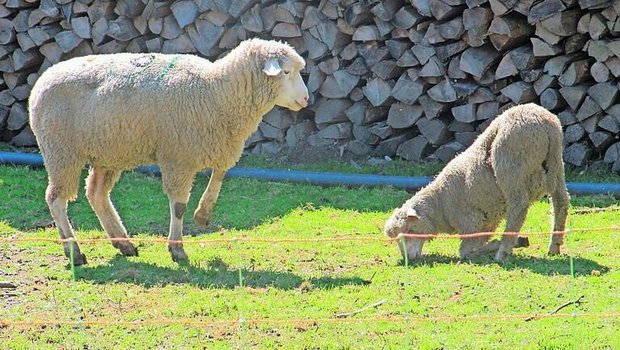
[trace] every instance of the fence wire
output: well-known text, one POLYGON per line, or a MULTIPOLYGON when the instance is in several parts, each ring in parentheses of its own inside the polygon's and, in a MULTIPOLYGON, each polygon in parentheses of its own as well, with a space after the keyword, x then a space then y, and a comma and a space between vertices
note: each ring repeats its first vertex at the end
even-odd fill
MULTIPOLYGON (((74 320, 6 320, 0 319, 0 327, 28 328, 49 326, 90 327, 105 327, 120 326, 124 327, 165 326, 176 325, 200 327, 225 326, 238 326, 240 334, 246 332, 248 326, 256 326, 268 324, 286 325, 343 324, 383 322, 400 323, 404 324, 430 322, 483 321, 519 320, 530 321, 542 319, 557 318, 615 319, 620 318, 620 312, 594 313, 543 313, 521 314, 488 314, 466 315, 422 316, 392 316, 357 318, 345 318, 341 317, 325 318, 283 319, 261 318, 245 319, 240 309, 239 319, 211 320, 200 320, 185 318, 170 319, 162 318, 129 321, 123 320, 110 320, 101 318, 74 320)), ((296 243, 319 242, 378 242, 389 243, 408 238, 433 239, 465 239, 497 235, 541 236, 554 235, 560 235, 590 232, 620 232, 620 226, 611 226, 598 228, 582 228, 551 232, 547 231, 535 232, 478 232, 464 235, 454 234, 436 234, 432 235, 411 233, 403 233, 396 237, 343 236, 312 238, 263 238, 241 237, 207 239, 193 240, 170 240, 163 238, 113 238, 67 239, 40 237, 0 237, 0 242, 8 243, 31 242, 60 243, 67 243, 75 241, 84 244, 94 244, 104 242, 124 241, 150 243, 172 243, 195 244, 235 243, 237 248, 239 243, 296 243)), ((239 268, 239 286, 243 287, 242 269, 239 268)), ((18 230, 17 234, 27 234, 18 230)), ((72 272, 74 281, 76 275, 72 272)))
MULTIPOLYGON (((543 231, 521 232, 478 232, 466 234, 434 234, 402 233, 395 237, 376 237, 351 235, 347 236, 322 237, 312 238, 264 238, 242 237, 220 238, 189 240, 171 240, 164 238, 113 238, 109 237, 80 239, 76 238, 64 239, 58 238, 36 237, 0 237, 0 242, 10 243, 15 242, 35 242, 66 243, 75 241, 81 244, 93 244, 103 242, 127 242, 125 241, 140 243, 205 244, 247 242, 250 243, 290 243, 323 242, 358 241, 362 242, 375 241, 388 243, 404 238, 437 239, 469 239, 495 235, 522 236, 526 237, 531 236, 565 235, 577 233, 615 231, 620 232, 620 226, 609 226, 611 227, 591 228, 584 228, 568 229, 564 231, 543 231)), ((27 234, 18 231, 19 234, 27 234)))
POLYGON ((510 321, 515 320, 530 321, 544 319, 601 319, 620 318, 620 312, 609 312, 607 313, 562 313, 500 314, 487 314, 454 316, 450 315, 440 316, 396 316, 353 318, 320 318, 286 319, 259 318, 249 319, 203 320, 198 320, 185 318, 171 319, 166 318, 129 321, 100 319, 68 320, 40 320, 18 321, 0 320, 0 327, 18 327, 23 328, 47 326, 69 326, 73 327, 90 326, 104 327, 115 326, 142 327, 156 325, 168 326, 179 325, 199 327, 222 326, 232 326, 237 325, 241 322, 254 326, 265 325, 293 325, 332 324, 371 323, 375 322, 398 323, 411 322, 415 323, 434 322, 444 322, 495 321, 510 321))

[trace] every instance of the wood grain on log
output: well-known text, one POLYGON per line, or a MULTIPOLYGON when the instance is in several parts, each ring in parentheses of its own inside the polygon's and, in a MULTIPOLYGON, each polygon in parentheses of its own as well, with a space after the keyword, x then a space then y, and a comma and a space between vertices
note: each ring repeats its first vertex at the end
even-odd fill
POLYGON ((567 68, 558 79, 559 83, 564 86, 572 86, 581 83, 585 81, 591 77, 589 68, 591 63, 589 59, 572 62, 567 68))
POLYGON ((517 46, 526 41, 532 32, 532 28, 527 23, 524 19, 516 16, 506 16, 502 17, 495 17, 492 21, 488 30, 489 34, 489 38, 494 47, 499 51, 509 49, 517 46))
POLYGON ((490 68, 493 63, 499 59, 500 55, 495 49, 487 45, 476 48, 470 48, 464 51, 461 56, 460 67, 462 71, 469 73, 476 77, 481 77, 490 68))
POLYGON ((544 90, 540 96, 540 101, 542 106, 551 111, 554 111, 564 107, 566 104, 564 100, 559 91, 560 90, 550 88, 545 90, 544 90))

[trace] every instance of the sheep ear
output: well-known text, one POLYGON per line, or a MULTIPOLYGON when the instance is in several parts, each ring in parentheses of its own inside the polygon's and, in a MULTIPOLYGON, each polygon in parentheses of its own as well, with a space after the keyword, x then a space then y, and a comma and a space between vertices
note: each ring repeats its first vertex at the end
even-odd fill
POLYGON ((269 58, 265 63, 263 70, 264 73, 269 76, 274 76, 278 75, 281 71, 281 68, 279 62, 277 58, 269 58))
POLYGON ((418 220, 419 218, 418 214, 415 209, 411 208, 409 209, 408 209, 406 214, 408 219, 411 220, 418 220))

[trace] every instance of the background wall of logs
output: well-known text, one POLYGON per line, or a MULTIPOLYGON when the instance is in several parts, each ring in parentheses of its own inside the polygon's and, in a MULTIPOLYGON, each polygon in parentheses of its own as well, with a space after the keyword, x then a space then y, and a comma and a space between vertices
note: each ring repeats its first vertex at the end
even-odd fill
POLYGON ((498 113, 512 105, 530 102, 538 103, 559 115, 565 131, 565 162, 579 166, 603 162, 620 172, 620 100, 618 96, 620 69, 620 1, 602 0, 323 0, 319 1, 207 0, 160 1, 148 0, 95 1, 90 0, 0 0, 0 140, 19 146, 34 145, 34 139, 27 123, 26 103, 31 87, 43 71, 56 62, 80 55, 124 52, 192 53, 215 60, 248 37, 278 38, 292 44, 307 60, 306 78, 312 97, 311 106, 299 113, 276 109, 269 113, 245 146, 248 153, 276 153, 288 147, 338 145, 341 151, 360 156, 399 157, 413 161, 430 158, 447 161, 470 144, 498 113))

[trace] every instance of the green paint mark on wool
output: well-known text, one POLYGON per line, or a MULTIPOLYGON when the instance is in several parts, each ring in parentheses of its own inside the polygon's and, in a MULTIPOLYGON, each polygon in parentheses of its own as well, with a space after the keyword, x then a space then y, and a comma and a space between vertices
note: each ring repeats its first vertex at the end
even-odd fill
POLYGON ((156 80, 158 83, 162 83, 161 82, 166 75, 173 69, 178 62, 181 57, 179 55, 175 55, 158 76, 156 80))

